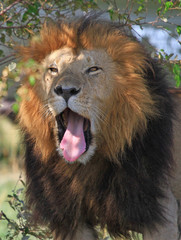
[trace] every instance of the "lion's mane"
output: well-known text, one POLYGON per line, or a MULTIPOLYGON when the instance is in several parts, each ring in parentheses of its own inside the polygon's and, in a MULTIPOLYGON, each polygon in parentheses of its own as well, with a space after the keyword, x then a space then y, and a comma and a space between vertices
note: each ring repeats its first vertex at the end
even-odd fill
POLYGON ((145 227, 152 229, 155 223, 160 223, 164 220, 162 216, 162 207, 159 203, 159 199, 164 197, 161 184, 167 184, 167 178, 173 165, 172 152, 172 126, 173 104, 167 89, 168 88, 163 70, 159 66, 157 61, 152 59, 141 44, 131 36, 125 32, 124 27, 119 25, 89 18, 83 18, 77 21, 69 22, 63 21, 59 23, 46 24, 41 31, 39 38, 34 38, 27 47, 20 47, 19 52, 23 60, 33 59, 40 64, 50 53, 65 46, 71 48, 76 53, 77 49, 104 49, 112 59, 116 66, 117 73, 114 77, 115 84, 114 97, 106 106, 111 109, 107 121, 108 125, 102 127, 102 137, 104 145, 100 145, 95 155, 84 165, 80 163, 68 164, 61 158, 56 150, 52 119, 48 116, 43 116, 42 112, 43 106, 42 95, 38 82, 32 87, 28 82, 28 76, 23 75, 23 86, 29 90, 22 99, 19 117, 20 124, 24 132, 26 148, 25 164, 27 179, 27 198, 36 218, 39 217, 40 221, 49 225, 51 229, 64 235, 73 234, 80 223, 86 223, 93 227, 99 224, 102 228, 106 227, 112 236, 127 235, 130 229, 140 231, 145 227))

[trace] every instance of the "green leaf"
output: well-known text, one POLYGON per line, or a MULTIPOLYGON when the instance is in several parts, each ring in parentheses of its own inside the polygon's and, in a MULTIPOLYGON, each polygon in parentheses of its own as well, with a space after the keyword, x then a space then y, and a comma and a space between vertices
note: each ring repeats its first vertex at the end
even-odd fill
POLYGON ((108 11, 109 13, 110 19, 113 20, 114 10, 113 9, 109 9, 108 11))
POLYGON ((166 2, 165 3, 165 8, 163 12, 164 15, 169 9, 170 8, 173 6, 173 2, 168 1, 166 2))
POLYGON ((179 75, 181 72, 181 68, 178 64, 174 64, 173 68, 173 72, 175 75, 179 75))
POLYGON ((181 35, 181 26, 177 26, 176 30, 179 35, 181 35))
POLYGON ((29 59, 26 63, 26 67, 31 68, 35 65, 35 61, 33 59, 29 59))
POLYGON ((181 79, 181 77, 179 76, 175 76, 176 86, 177 88, 180 87, 181 79))
POLYGON ((173 2, 169 1, 168 0, 165 4, 165 8, 168 9, 172 7, 173 6, 173 2))
POLYGON ((9 21, 7 21, 7 26, 9 27, 13 26, 13 22, 9 21))
POLYGON ((142 11, 144 7, 142 5, 138 7, 138 12, 141 12, 142 11))
POLYGON ((39 7, 41 6, 37 1, 33 4, 30 4, 28 7, 27 13, 29 13, 31 15, 38 15, 39 13, 39 7))
POLYGON ((171 33, 171 29, 168 27, 164 26, 164 29, 170 31, 171 33))
POLYGON ((29 12, 25 12, 22 17, 22 22, 26 22, 27 21, 29 16, 28 13, 29 12))
POLYGON ((174 56, 174 53, 169 54, 167 57, 169 61, 171 57, 174 56))
POLYGON ((24 187, 26 186, 25 182, 21 179, 20 180, 20 181, 24 187))
POLYGON ((159 7, 157 10, 157 15, 159 15, 162 9, 162 7, 159 7))
POLYGON ((12 198, 13 196, 9 194, 7 196, 8 198, 12 198))
POLYGON ((19 110, 19 104, 18 103, 14 103, 12 106, 12 109, 15 114, 17 114, 19 110))
POLYGON ((6 37, 5 39, 5 35, 6 34, 2 33, 0 39, 1 43, 5 43, 6 37))
POLYGON ((4 51, 0 49, 0 56, 2 56, 4 52, 2 52, 4 51))
POLYGON ((179 87, 181 82, 181 66, 177 65, 179 64, 174 64, 173 68, 174 78, 176 82, 176 87, 179 87))
POLYGON ((140 22, 142 20, 146 18, 144 17, 139 17, 135 19, 136 22, 140 22))
POLYGON ((36 81, 35 77, 31 75, 30 77, 29 75, 29 82, 31 86, 34 86, 36 81))

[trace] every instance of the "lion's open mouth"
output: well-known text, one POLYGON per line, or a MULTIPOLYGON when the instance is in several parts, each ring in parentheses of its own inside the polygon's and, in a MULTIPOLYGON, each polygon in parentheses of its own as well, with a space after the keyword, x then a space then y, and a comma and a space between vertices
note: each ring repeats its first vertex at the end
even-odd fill
POLYGON ((62 149, 64 158, 68 161, 73 162, 77 160, 82 154, 88 150, 91 143, 91 139, 90 122, 89 120, 74 112, 67 108, 67 109, 63 111, 63 112, 56 116, 56 119, 58 127, 58 136, 60 144, 60 148, 62 149))

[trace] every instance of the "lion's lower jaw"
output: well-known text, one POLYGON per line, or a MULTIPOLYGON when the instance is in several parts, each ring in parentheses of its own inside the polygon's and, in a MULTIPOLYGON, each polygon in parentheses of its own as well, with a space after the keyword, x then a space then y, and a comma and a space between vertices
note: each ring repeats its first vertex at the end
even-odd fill
POLYGON ((57 149, 56 149, 60 156, 60 157, 64 159, 67 163, 72 164, 76 162, 78 162, 85 165, 91 158, 95 153, 96 151, 97 146, 96 143, 95 139, 93 140, 92 140, 91 144, 86 152, 83 153, 77 160, 72 162, 68 161, 63 157, 63 153, 59 146, 57 146, 57 149))

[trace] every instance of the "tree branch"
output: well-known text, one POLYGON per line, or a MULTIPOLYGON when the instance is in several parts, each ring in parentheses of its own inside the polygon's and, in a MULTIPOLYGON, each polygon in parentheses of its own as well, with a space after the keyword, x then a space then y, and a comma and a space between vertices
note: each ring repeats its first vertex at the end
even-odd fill
POLYGON ((0 66, 1 66, 12 61, 16 60, 15 56, 14 58, 12 58, 6 61, 2 62, 0 62, 0 66))
POLYGON ((26 25, 18 26, 0 26, 0 29, 17 29, 24 28, 28 27, 27 24, 26 25))
POLYGON ((13 54, 11 54, 0 59, 0 62, 3 62, 9 58, 13 57, 14 56, 15 56, 14 52, 13 54))
POLYGON ((16 1, 3 10, 0 12, 0 16, 1 16, 14 6, 19 3, 23 1, 21 0, 16 0, 16 1))
POLYGON ((9 222, 7 223, 11 223, 11 221, 2 210, 1 213, 0 213, 2 217, 5 217, 3 218, 9 222))

